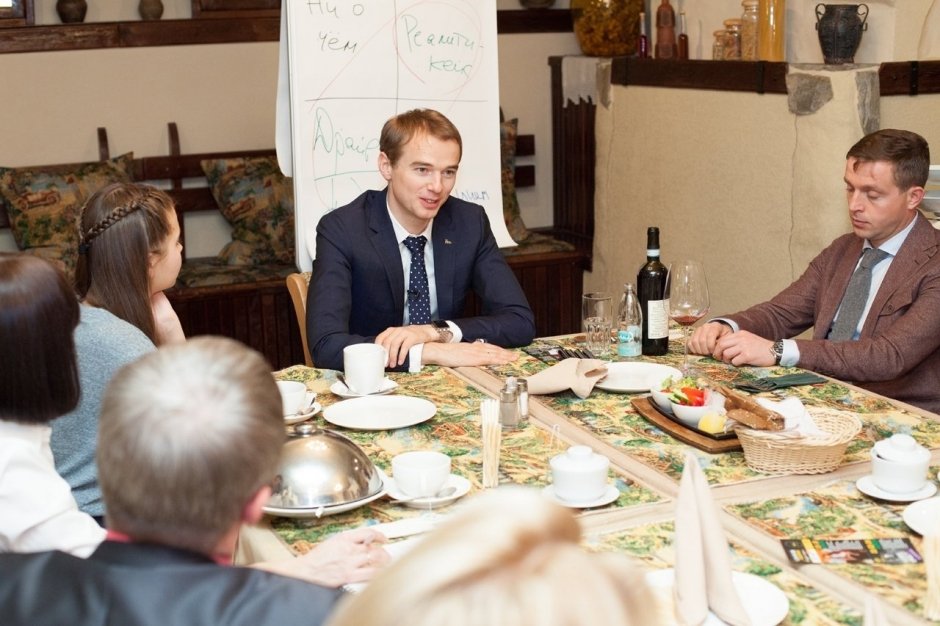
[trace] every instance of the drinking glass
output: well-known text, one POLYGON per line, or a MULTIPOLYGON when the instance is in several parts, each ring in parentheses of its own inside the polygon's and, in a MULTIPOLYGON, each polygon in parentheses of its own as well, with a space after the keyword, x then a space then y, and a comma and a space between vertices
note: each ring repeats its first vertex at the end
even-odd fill
POLYGON ((690 364, 688 352, 688 328, 704 316, 709 308, 709 296, 707 282, 703 265, 698 261, 690 259, 683 259, 670 264, 666 280, 664 298, 667 303, 669 317, 682 327, 682 342, 684 351, 683 372, 688 375, 690 371, 690 364))
POLYGON ((592 292, 582 295, 582 325, 585 336, 586 347, 595 357, 600 358, 607 355, 611 344, 611 334, 613 319, 613 302, 611 293, 601 292, 592 292))

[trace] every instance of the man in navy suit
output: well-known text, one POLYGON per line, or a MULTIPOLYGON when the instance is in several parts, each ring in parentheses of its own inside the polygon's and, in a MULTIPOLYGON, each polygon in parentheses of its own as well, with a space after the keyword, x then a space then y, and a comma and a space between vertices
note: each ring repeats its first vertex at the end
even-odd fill
POLYGON ((450 196, 463 150, 458 129, 437 110, 415 109, 389 119, 382 128, 378 169, 389 185, 382 191, 367 191, 350 203, 323 216, 317 227, 316 252, 307 301, 308 341, 314 363, 319 367, 343 370, 343 348, 354 343, 376 342, 387 349, 389 369, 418 371, 423 364, 454 366, 505 364, 515 359, 515 353, 504 348, 529 344, 535 335, 534 316, 517 281, 498 248, 483 207, 450 196), (482 302, 482 316, 462 317, 467 293, 472 289, 482 302))

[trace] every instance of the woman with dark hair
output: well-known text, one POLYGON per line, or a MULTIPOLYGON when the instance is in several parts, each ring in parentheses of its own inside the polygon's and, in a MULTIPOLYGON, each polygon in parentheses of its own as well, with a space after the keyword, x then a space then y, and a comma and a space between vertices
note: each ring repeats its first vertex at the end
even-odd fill
POLYGON ((73 333, 79 319, 79 306, 65 277, 48 262, 32 256, 0 253, 0 366, 0 512, 0 551, 32 552, 57 548, 81 556, 89 554, 104 539, 104 532, 91 517, 79 512, 67 484, 55 471, 49 445, 51 420, 75 408, 80 394, 73 333))
POLYGON ((101 402, 106 386, 119 368, 162 345, 185 341, 180 322, 163 292, 175 283, 181 264, 180 229, 173 201, 165 192, 148 185, 115 182, 103 188, 90 197, 83 209, 79 225, 79 256, 76 272, 76 288, 82 301, 80 322, 75 334, 82 396, 77 409, 54 423, 51 444, 57 470, 71 486, 80 508, 101 521, 104 513, 95 460, 96 436, 101 402))

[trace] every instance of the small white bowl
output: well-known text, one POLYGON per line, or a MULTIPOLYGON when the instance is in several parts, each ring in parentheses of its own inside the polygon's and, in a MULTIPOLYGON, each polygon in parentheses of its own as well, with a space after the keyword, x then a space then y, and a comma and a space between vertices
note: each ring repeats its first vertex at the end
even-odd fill
POLYGON ((707 388, 705 391, 705 404, 701 406, 689 406, 671 402, 671 408, 676 418, 685 425, 691 428, 697 428, 698 424, 702 417, 709 413, 724 413, 724 397, 707 388))
POLYGON ((650 388, 651 398, 659 409, 665 413, 671 415, 673 414, 672 405, 669 394, 666 393, 661 390, 661 384, 656 384, 650 388))
POLYGON ((679 421, 690 428, 697 428, 699 422, 703 416, 710 412, 714 412, 716 408, 707 404, 700 406, 691 406, 683 405, 672 402, 671 404, 672 412, 679 421))

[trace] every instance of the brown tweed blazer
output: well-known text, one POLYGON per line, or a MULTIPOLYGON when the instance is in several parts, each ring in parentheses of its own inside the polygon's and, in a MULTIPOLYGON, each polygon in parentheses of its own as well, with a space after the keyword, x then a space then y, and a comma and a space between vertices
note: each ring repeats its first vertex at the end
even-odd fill
POLYGON ((940 232, 918 213, 913 228, 894 259, 874 300, 858 341, 828 341, 826 337, 862 250, 863 240, 852 234, 843 235, 835 240, 812 261, 803 275, 771 300, 730 316, 742 329, 770 339, 792 338, 810 327, 814 327, 812 340, 797 340, 800 367, 847 381, 872 391, 940 414, 940 253, 940 232))

